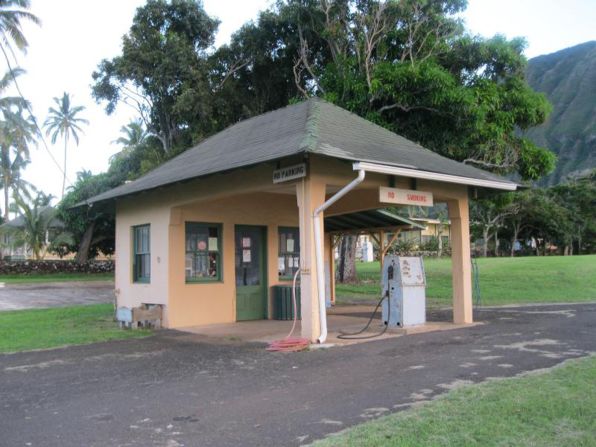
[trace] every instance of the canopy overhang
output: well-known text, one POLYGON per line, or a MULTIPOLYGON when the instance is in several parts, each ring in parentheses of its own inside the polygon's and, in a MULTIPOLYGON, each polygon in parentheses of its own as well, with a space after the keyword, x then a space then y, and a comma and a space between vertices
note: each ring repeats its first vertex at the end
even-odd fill
POLYGON ((332 233, 345 233, 378 232, 382 230, 391 231, 398 229, 405 230, 419 229, 422 230, 426 228, 422 225, 412 220, 392 213, 385 210, 377 209, 350 213, 325 217, 324 222, 325 232, 332 233))
POLYGON ((363 170, 367 172, 371 172, 399 176, 422 179, 473 186, 510 191, 516 190, 518 185, 512 182, 503 182, 491 180, 471 178, 420 170, 406 167, 391 166, 387 165, 368 162, 357 162, 353 163, 353 170, 363 170))

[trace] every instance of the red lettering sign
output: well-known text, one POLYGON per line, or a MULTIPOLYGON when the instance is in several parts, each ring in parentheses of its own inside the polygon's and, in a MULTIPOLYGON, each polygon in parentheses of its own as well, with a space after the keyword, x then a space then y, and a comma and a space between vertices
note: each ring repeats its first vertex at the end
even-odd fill
POLYGON ((427 201, 427 197, 423 195, 411 194, 407 194, 407 199, 412 201, 425 202, 427 201))

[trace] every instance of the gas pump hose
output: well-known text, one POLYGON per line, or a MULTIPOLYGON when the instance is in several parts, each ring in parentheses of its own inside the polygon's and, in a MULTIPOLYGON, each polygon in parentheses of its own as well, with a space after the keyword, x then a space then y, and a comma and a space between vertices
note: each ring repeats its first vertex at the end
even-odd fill
POLYGON ((355 340, 368 339, 378 337, 384 334, 387 330, 389 321, 390 321, 391 311, 390 298, 388 290, 385 295, 381 297, 377 304, 366 325, 360 330, 352 333, 348 333, 341 331, 337 338, 341 339, 350 340, 355 340), (382 303, 386 297, 388 301, 388 322, 380 332, 370 335, 360 335, 368 329, 374 318, 378 310, 382 303))

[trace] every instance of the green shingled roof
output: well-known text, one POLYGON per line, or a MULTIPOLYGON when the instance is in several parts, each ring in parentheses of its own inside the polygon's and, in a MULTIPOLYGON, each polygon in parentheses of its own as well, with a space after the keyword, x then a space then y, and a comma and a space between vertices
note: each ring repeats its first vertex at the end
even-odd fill
POLYGON ((346 160, 368 162, 475 179, 512 183, 507 180, 484 171, 446 158, 341 108, 320 99, 312 99, 242 121, 214 135, 138 179, 91 198, 86 203, 92 203, 116 198, 211 174, 283 158, 289 156, 304 153, 318 154, 346 160))

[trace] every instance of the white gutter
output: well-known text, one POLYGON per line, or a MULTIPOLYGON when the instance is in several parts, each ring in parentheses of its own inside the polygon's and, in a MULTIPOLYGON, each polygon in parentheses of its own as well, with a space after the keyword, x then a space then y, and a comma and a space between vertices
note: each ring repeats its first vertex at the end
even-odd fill
POLYGON ((314 210, 313 217, 316 267, 317 275, 317 289, 319 306, 320 328, 321 331, 317 343, 324 343, 327 337, 326 303, 325 296, 324 268, 322 248, 321 227, 321 221, 320 216, 326 209, 353 189, 365 179, 365 169, 358 169, 358 175, 354 180, 344 187, 320 206, 314 210))
POLYGON ((510 182, 502 182, 494 180, 485 180, 446 174, 437 173, 406 168, 385 165, 367 162, 355 162, 352 169, 360 171, 362 170, 370 172, 407 177, 424 179, 437 181, 475 186, 512 191, 517 190, 517 184, 510 182))

